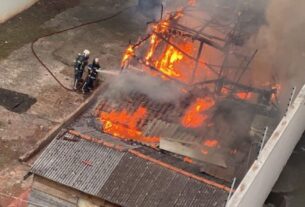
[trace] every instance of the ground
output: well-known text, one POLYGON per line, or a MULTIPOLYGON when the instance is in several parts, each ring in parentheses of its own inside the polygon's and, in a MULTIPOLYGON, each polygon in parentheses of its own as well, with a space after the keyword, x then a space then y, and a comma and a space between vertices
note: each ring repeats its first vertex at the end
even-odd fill
POLYGON ((86 98, 81 94, 63 90, 33 56, 29 44, 38 37, 56 31, 111 15, 124 8, 131 7, 120 15, 110 20, 94 24, 42 39, 35 44, 35 48, 40 58, 50 67, 52 71, 66 87, 71 88, 73 75, 72 64, 76 54, 86 48, 90 50, 93 57, 99 57, 103 69, 111 71, 119 71, 121 56, 129 41, 137 38, 140 32, 144 32, 148 19, 131 6, 136 4, 136 0, 106 0, 102 1, 96 0, 41 0, 36 5, 0 26, 0 100, 0 147, 0 206, 7 206, 14 200, 4 195, 18 196, 29 188, 31 184, 31 179, 23 180, 23 176, 28 172, 31 162, 22 164, 18 161, 18 157, 27 152, 54 127, 61 122, 79 106, 86 98))

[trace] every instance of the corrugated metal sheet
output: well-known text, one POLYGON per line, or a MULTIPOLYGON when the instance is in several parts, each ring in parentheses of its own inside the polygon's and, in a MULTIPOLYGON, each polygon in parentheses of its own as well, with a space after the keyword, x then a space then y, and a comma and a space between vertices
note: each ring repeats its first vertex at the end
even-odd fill
MULTIPOLYGON (((127 152, 120 152, 110 148, 97 144, 82 140, 72 142, 61 139, 55 139, 33 165, 32 172, 39 175, 59 183, 101 198, 115 204, 128 207, 152 207, 157 206, 161 207, 182 206, 222 206, 227 196, 227 192, 190 178, 176 172, 163 167, 157 164, 138 157, 127 152)), ((139 151, 145 151, 153 157, 173 165, 184 167, 188 165, 171 156, 144 147, 139 151)))
POLYGON ((32 172, 39 175, 67 186, 72 187, 88 194, 95 195, 107 180, 125 153, 116 151, 99 145, 82 140, 75 142, 66 141, 62 139, 55 139, 38 159, 32 168, 32 172))
POLYGON ((170 170, 132 155, 126 154, 122 159, 97 196, 104 198, 109 201, 122 206, 131 207, 139 206, 142 207, 150 207, 157 206, 161 207, 180 206, 223 206, 228 193, 194 180, 170 170), (180 199, 181 195, 184 199, 180 199), (194 203, 194 205, 188 205, 194 203))

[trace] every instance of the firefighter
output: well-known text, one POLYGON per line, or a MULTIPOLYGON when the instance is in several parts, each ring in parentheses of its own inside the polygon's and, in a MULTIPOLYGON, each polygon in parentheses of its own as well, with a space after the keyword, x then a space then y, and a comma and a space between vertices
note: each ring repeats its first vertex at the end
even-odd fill
POLYGON ((85 68, 88 64, 88 63, 90 52, 89 50, 85 49, 82 54, 79 53, 75 61, 74 69, 75 71, 74 88, 74 90, 77 90, 78 88, 79 83, 82 78, 85 68))
POLYGON ((97 58, 95 58, 92 63, 93 64, 89 64, 88 69, 88 75, 82 88, 83 93, 87 93, 94 88, 94 84, 98 76, 98 72, 100 72, 100 68, 101 68, 99 64, 99 59, 97 58))

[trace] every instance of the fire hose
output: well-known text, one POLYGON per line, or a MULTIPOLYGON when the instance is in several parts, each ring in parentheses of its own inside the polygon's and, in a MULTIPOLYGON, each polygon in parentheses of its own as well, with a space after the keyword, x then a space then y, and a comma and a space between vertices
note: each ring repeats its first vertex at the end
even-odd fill
POLYGON ((47 34, 37 38, 31 44, 31 50, 34 56, 43 67, 43 68, 47 70, 47 71, 61 87, 68 91, 73 91, 73 89, 67 87, 59 80, 45 63, 40 58, 35 50, 34 46, 36 42, 43 38, 49 37, 54 35, 66 32, 72 30, 82 27, 98 23, 110 20, 118 16, 124 12, 134 7, 135 6, 130 6, 115 13, 107 17, 103 17, 103 18, 92 21, 91 21, 75 26, 61 30, 47 34))

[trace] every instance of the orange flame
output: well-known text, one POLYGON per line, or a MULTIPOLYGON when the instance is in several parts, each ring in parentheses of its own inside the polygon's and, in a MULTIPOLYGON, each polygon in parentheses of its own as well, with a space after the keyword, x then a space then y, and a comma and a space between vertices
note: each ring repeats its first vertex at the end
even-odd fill
POLYGON ((253 94, 249 92, 240 92, 235 94, 239 99, 246 100, 250 100, 251 99, 253 94))
POLYGON ((276 89, 277 91, 277 93, 279 93, 281 89, 282 88, 280 84, 274 84, 272 87, 272 89, 276 89))
MULTIPOLYGON (((185 82, 188 82, 190 77, 189 77, 191 73, 187 70, 192 67, 193 62, 190 61, 182 52, 171 45, 167 45, 164 51, 160 57, 154 62, 152 63, 156 69, 157 69, 164 74, 168 76, 173 78, 177 78, 185 82)), ((190 42, 183 42, 179 44, 177 43, 176 43, 180 49, 186 53, 191 53, 193 48, 193 44, 190 42)))
POLYGON ((215 139, 206 139, 208 140, 204 140, 202 144, 203 146, 201 150, 201 152, 204 156, 205 155, 209 154, 209 148, 214 148, 218 147, 219 149, 220 145, 219 147, 219 142, 215 139))
POLYGON ((195 6, 196 4, 196 0, 188 0, 188 4, 191 6, 195 6))
POLYGON ((203 144, 205 147, 214 148, 218 146, 219 144, 219 142, 217 140, 213 139, 207 139, 209 140, 205 140, 203 143, 203 144))
MULTIPOLYGON (((238 92, 234 94, 235 96, 236 97, 243 100, 251 100, 253 97, 253 93, 249 92, 238 92)), ((221 92, 224 96, 226 96, 230 95, 230 90, 227 88, 223 88, 222 87, 221 92)))
POLYGON ((184 127, 191 128, 195 128, 200 126, 205 122, 208 117, 205 113, 204 115, 203 113, 211 108, 215 105, 215 101, 211 98, 207 97, 209 98, 201 99, 197 99, 194 104, 191 105, 186 112, 182 118, 182 124, 184 127))
POLYGON ((160 41, 157 37, 157 35, 156 34, 152 34, 150 38, 150 47, 147 54, 145 58, 147 64, 149 64, 149 62, 153 55, 155 50, 156 50, 156 48, 158 45, 160 41))
POLYGON ((193 161, 192 159, 188 157, 185 157, 183 158, 184 162, 191 163, 192 165, 193 161))
POLYGON ((131 114, 129 113, 124 109, 123 110, 118 112, 114 111, 109 113, 105 112, 101 112, 100 117, 100 118, 103 123, 103 130, 104 132, 115 136, 124 139, 140 141, 148 143, 154 143, 159 142, 159 137, 148 137, 144 136, 142 132, 139 130, 137 126, 140 120, 141 120, 147 116, 147 109, 143 107, 139 107, 135 112, 131 114))
POLYGON ((279 84, 274 84, 276 85, 272 86, 272 89, 276 89, 276 93, 273 93, 271 97, 271 101, 274 103, 277 103, 278 102, 278 98, 277 97, 280 92, 281 88, 281 85, 279 84))
POLYGON ((179 77, 182 75, 175 69, 174 64, 182 60, 183 58, 183 54, 175 49, 173 46, 168 46, 165 53, 160 61, 156 61, 155 64, 156 68, 157 68, 163 73, 171 77, 179 77))
POLYGON ((129 45, 124 54, 121 62, 121 68, 123 68, 127 66, 129 61, 135 54, 134 47, 133 45, 129 45))
MULTIPOLYGON (((150 38, 149 46, 145 58, 145 63, 154 67, 163 74, 169 77, 177 78, 184 78, 181 69, 177 68, 178 64, 186 61, 186 59, 181 51, 188 52, 192 51, 193 47, 192 42, 187 42, 183 41, 180 44, 176 43, 178 48, 182 48, 179 50, 175 47, 171 45, 167 44, 163 50, 164 44, 160 44, 164 41, 157 34, 165 36, 164 37, 168 34, 170 25, 170 21, 177 20, 184 15, 183 14, 182 10, 169 15, 168 17, 156 24, 152 27, 153 33, 150 38), (162 54, 159 52, 162 51, 162 54)), ((186 81, 189 81, 185 77, 186 81)))

